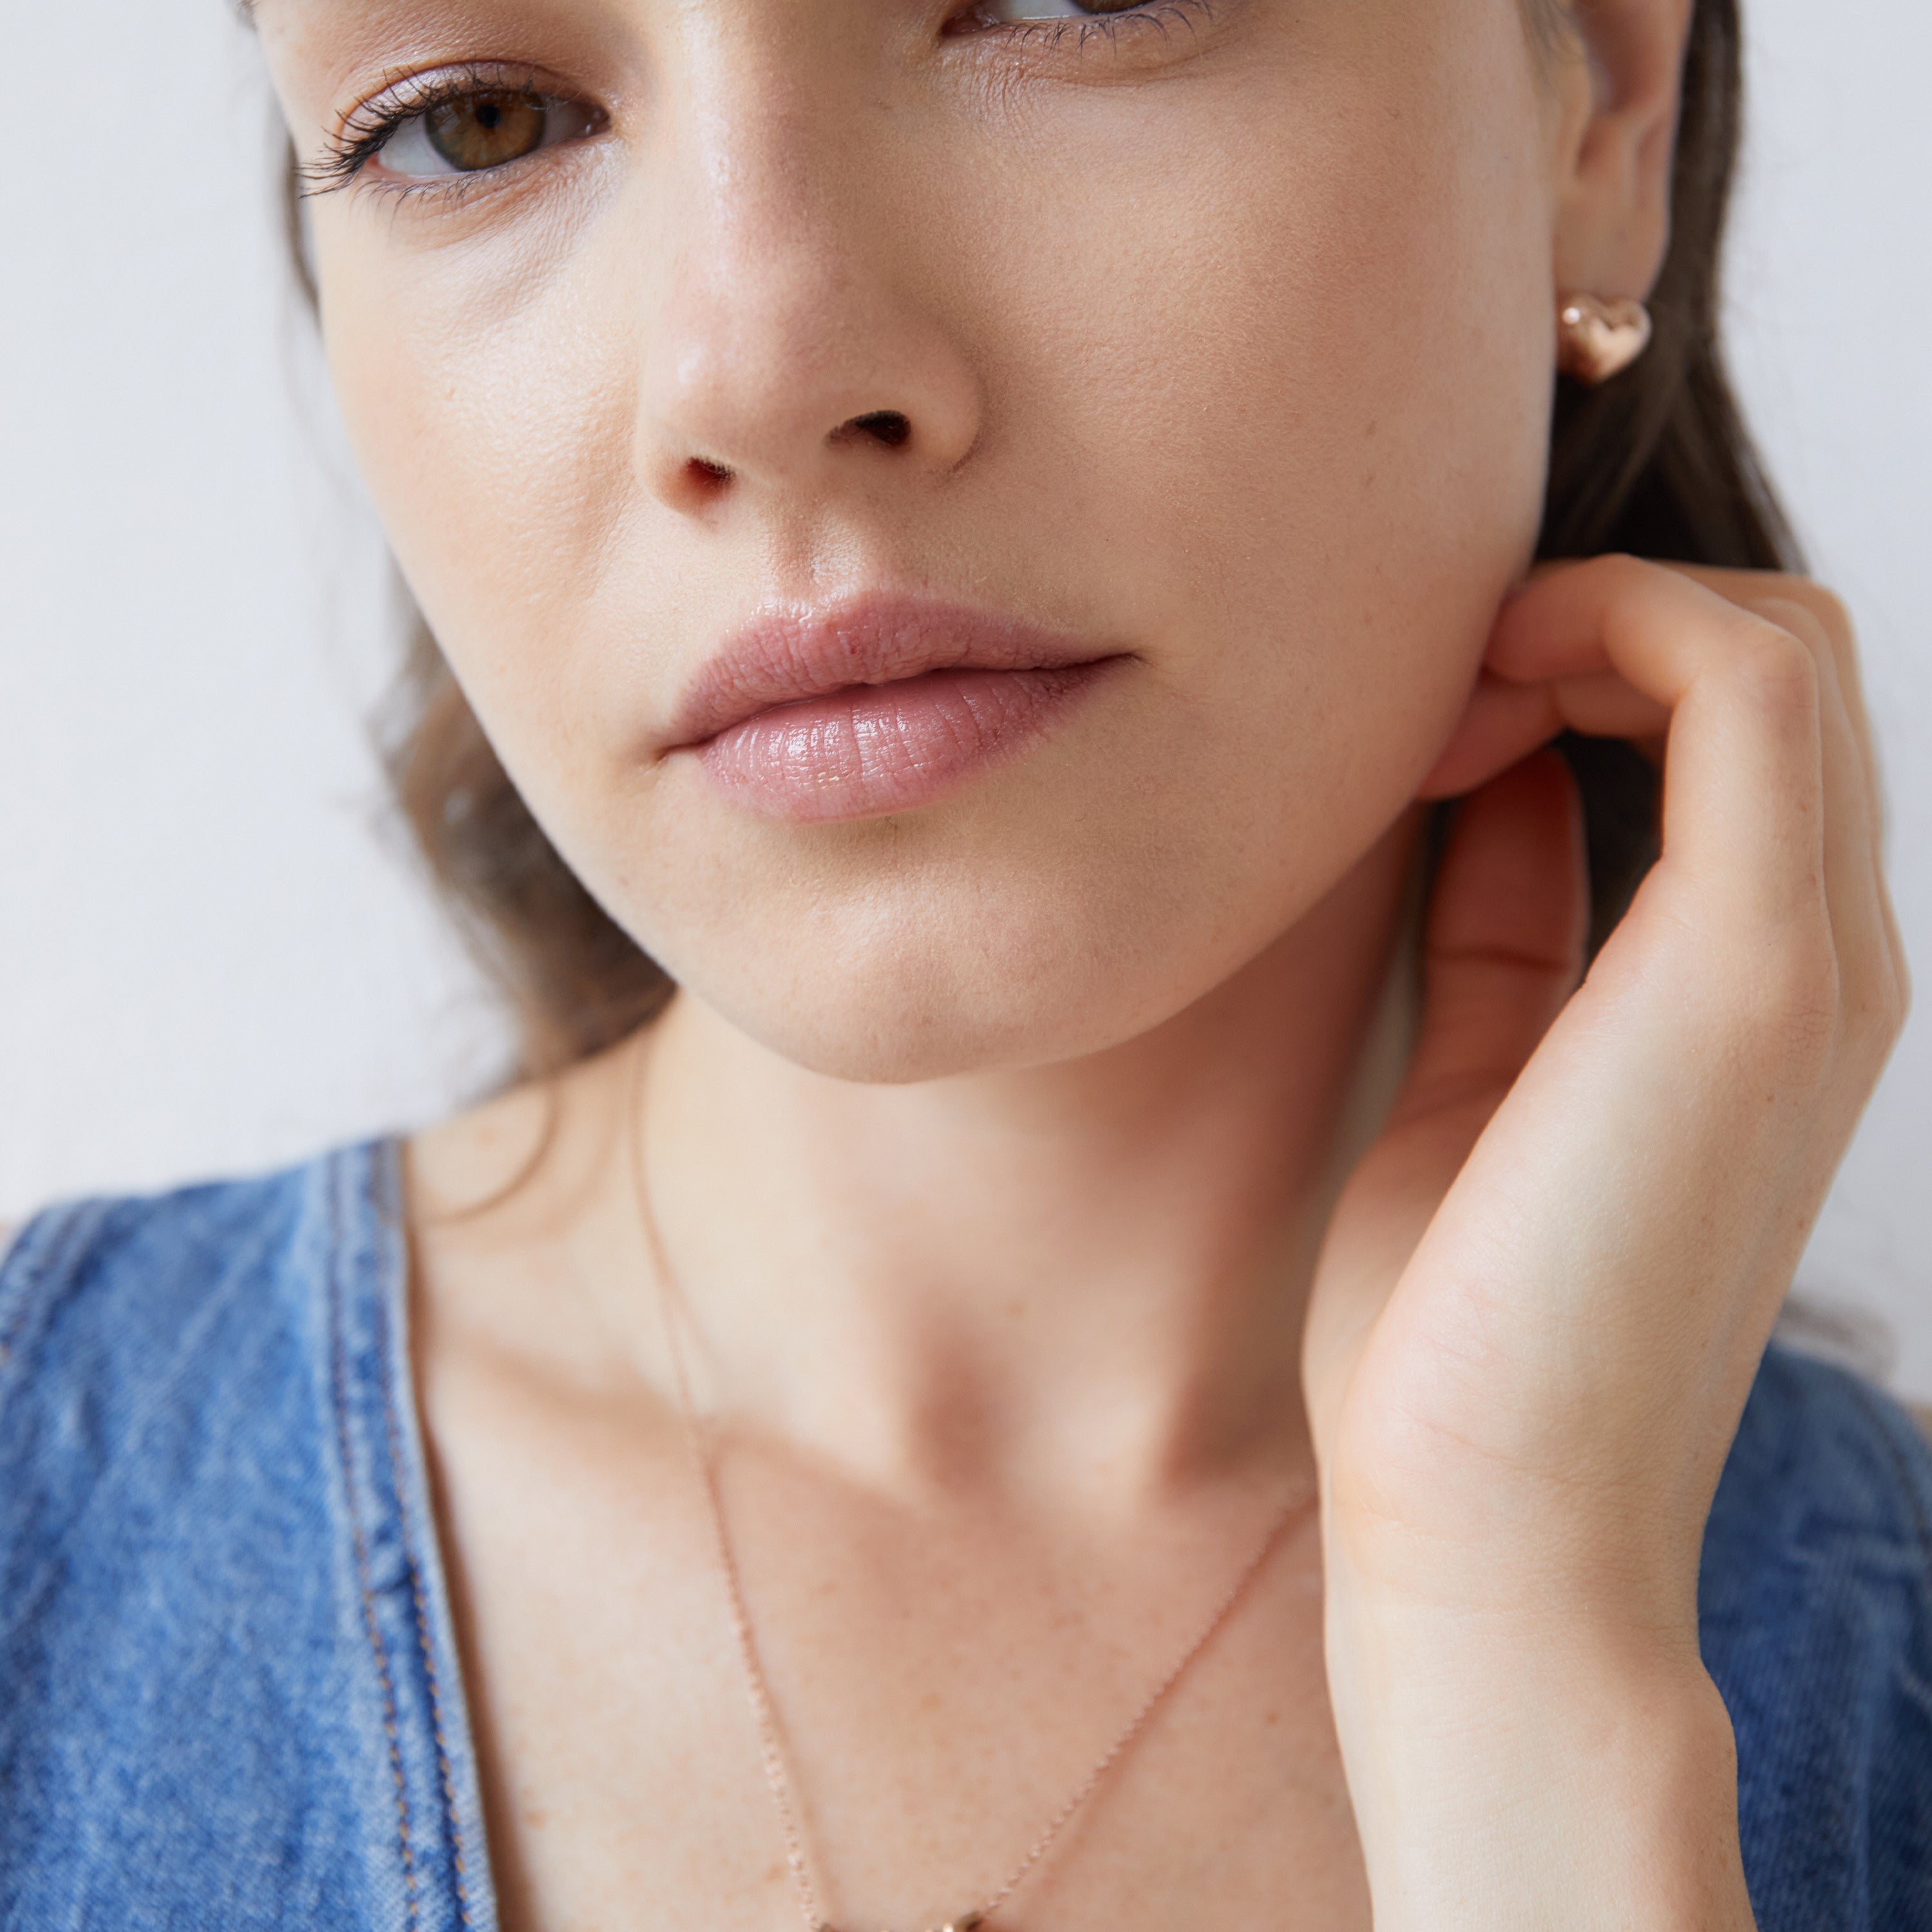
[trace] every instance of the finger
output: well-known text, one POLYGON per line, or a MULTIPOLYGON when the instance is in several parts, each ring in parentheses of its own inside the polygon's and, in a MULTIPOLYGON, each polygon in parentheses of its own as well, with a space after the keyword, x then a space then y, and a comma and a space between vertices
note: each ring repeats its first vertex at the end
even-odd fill
MULTIPOLYGON (((1870 968, 1876 981, 1878 1004, 1890 1011, 1894 1031, 1909 1003, 1910 970, 1884 875, 1885 797, 1876 757, 1852 626, 1843 604, 1828 589, 1803 576, 1677 563, 1631 566, 1628 560, 1611 560, 1626 568, 1663 572, 1687 579, 1798 636, 1812 651, 1820 672, 1821 734, 1836 733, 1836 748, 1824 757, 1826 828, 1841 827, 1849 836, 1838 841, 1838 860, 1826 862, 1826 884, 1862 877, 1868 889, 1857 900, 1856 969, 1870 968), (1836 684, 1836 708, 1827 687, 1836 684)), ((1591 725, 1566 715, 1571 728, 1588 730, 1591 725)), ((1557 565, 1549 574, 1575 568, 1557 565)), ((1841 890, 1838 904, 1850 905, 1841 890)), ((1872 990, 1861 978, 1862 992, 1872 990)))
POLYGON ((1822 640, 1821 659, 1828 659, 1846 726, 1856 749, 1856 763, 1841 761, 1839 770, 1861 778, 1862 816, 1866 830, 1865 855, 1870 866, 1879 925, 1901 1014, 1909 977, 1902 941, 1883 873, 1886 820, 1885 790, 1878 765, 1852 626, 1842 603, 1827 589, 1802 577, 1778 578, 1774 600, 1763 598, 1764 579, 1754 573, 1702 571, 1694 573, 1702 580, 1710 579, 1714 587, 1772 614, 1767 604, 1778 604, 1790 627, 1802 632, 1816 648, 1822 640), (1793 618, 1791 605, 1807 616, 1793 618))
POLYGON ((1839 966, 1840 1008, 1856 1044, 1878 1061, 1888 1049, 1904 1007, 1901 959, 1882 869, 1881 824, 1867 735, 1843 682, 1843 668, 1852 658, 1848 629, 1835 637, 1810 606, 1780 596, 1751 602, 1758 614, 1786 627, 1808 645, 1819 666, 1822 758, 1825 796, 1825 892, 1839 966))
POLYGON ((1792 931, 1796 922, 1823 922, 1822 778, 1818 666, 1810 649, 1788 631, 1677 572, 1611 556, 1539 575, 1503 609, 1492 639, 1491 661, 1504 677, 1563 680, 1612 670, 1671 713, 1662 823, 1666 866, 1652 897, 1676 894, 1679 912, 1700 928, 1715 919, 1736 929, 1792 931))
POLYGON ((1587 870, 1576 788, 1561 758, 1542 752, 1482 788, 1462 807, 1438 872, 1425 932, 1422 1024, 1398 1118, 1473 1100, 1492 1107, 1511 1084, 1578 982, 1588 925, 1587 870))
POLYGON ((1306 1342, 1312 1415, 1319 1431, 1330 1425, 1339 1390, 1320 1366, 1348 1353, 1372 1324, 1482 1131, 1576 981, 1587 920, 1584 854, 1575 787, 1560 757, 1544 752, 1482 789, 1461 807, 1438 872, 1425 930, 1423 1015, 1409 1072, 1384 1133, 1357 1170, 1330 1221, 1306 1342))
POLYGON ((1752 608, 1771 601, 1794 604, 1810 614, 1819 631, 1829 641, 1840 685, 1862 753, 1874 802, 1882 802, 1852 625, 1842 601, 1825 586, 1802 576, 1672 563, 1664 567, 1743 605, 1752 608))
POLYGON ((1592 736, 1624 739, 1659 749, 1670 719, 1667 710, 1612 671, 1543 682, 1524 684, 1484 671, 1449 742, 1418 792, 1425 802, 1463 796, 1521 761, 1566 728, 1592 736))

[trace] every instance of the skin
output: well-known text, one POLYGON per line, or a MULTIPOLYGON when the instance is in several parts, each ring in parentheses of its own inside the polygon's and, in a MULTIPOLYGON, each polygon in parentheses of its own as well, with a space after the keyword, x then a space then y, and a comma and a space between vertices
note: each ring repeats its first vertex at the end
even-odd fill
POLYGON ((647 1037, 418 1138, 410 1150, 416 1354, 507 1927, 767 1928, 794 1914, 671 1394, 630 1162, 639 1154, 722 1436, 724 1493, 832 1919, 925 1925, 990 1892, 1192 1632, 1287 1497, 1320 1492, 1213 1648, 1010 1915, 1012 1925, 1481 1927, 1745 1928, 1730 1728, 1696 1652, 1694 1572, 1710 1493, 1778 1300, 1905 1001, 1846 625, 1812 586, 1604 560, 1522 581, 1540 513, 1558 291, 1642 295, 1660 262, 1684 0, 1598 0, 1584 43, 1540 53, 1512 0, 1236 0, 1102 41, 1021 28, 943 36, 953 9, 907 0, 260 0, 264 44, 304 156, 398 71, 512 60, 607 118, 460 196, 398 195, 376 171, 312 204, 326 339, 344 410, 407 578, 505 762, 561 851, 682 990, 647 1037), (763 605, 871 586, 930 590, 1075 629, 1128 656, 1058 733, 944 802, 887 818, 804 826, 754 818, 653 746, 718 639, 763 605), (1534 748, 1563 724, 1644 740, 1667 760, 1665 859, 1580 990, 1582 875, 1567 782, 1534 748), (1420 1021, 1396 982, 1422 799, 1475 790, 1425 921, 1420 1021), (846 428, 881 410, 912 425, 896 446, 846 428))

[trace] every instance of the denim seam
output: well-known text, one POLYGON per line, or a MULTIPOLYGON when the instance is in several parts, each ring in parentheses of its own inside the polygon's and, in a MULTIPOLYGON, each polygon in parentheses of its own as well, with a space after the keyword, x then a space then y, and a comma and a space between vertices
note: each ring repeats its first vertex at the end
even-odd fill
MULTIPOLYGON (((386 1291, 376 1297, 386 1429, 390 1460, 392 1494, 410 1576, 419 1651, 428 1688, 446 1825, 452 1849, 459 1920, 465 1929, 472 1926, 466 1888, 465 1846, 458 1820, 442 1716, 440 1689, 423 1592, 422 1573, 410 1527, 410 1514, 402 1485, 403 1448, 396 1411, 395 1373, 389 1346, 389 1294, 386 1291)), ((405 1292, 407 1279, 392 1269, 382 1286, 405 1292)))
POLYGON ((374 1598, 360 1488, 356 1479, 346 1395, 341 1304, 346 1260, 340 1180, 332 1162, 327 1175, 330 1222, 328 1270, 333 1394, 364 1624, 383 1696, 384 1720, 394 1789, 400 1855, 404 1874, 408 1925, 420 1925, 418 1885, 412 1844, 409 1798, 401 1755, 397 1699, 374 1598))

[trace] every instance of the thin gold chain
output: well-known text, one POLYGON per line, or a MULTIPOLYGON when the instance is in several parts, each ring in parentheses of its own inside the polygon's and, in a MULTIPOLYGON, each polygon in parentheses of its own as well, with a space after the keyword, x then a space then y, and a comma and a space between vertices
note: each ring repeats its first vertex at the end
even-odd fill
MULTIPOLYGON (((640 1042, 639 1067, 628 1126, 632 1175, 640 1226, 658 1288, 658 1308, 688 1454, 710 1516, 715 1555, 766 1777, 806 1932, 837 1932, 823 1909, 805 1842, 772 1693, 758 1649, 719 1485, 715 1444, 692 1397, 681 1328, 698 1328, 694 1317, 668 1262, 646 1180, 641 1128, 646 1053, 640 1042)), ((984 1925, 1032 1874, 1118 1762, 1133 1748, 1160 1706, 1226 1624, 1288 1532, 1316 1501, 1313 1485, 1304 1484, 1270 1520, 1266 1534, 1176 1663, 1150 1691, 998 1889, 979 1907, 949 1921, 936 1932, 970 1932, 984 1925)))

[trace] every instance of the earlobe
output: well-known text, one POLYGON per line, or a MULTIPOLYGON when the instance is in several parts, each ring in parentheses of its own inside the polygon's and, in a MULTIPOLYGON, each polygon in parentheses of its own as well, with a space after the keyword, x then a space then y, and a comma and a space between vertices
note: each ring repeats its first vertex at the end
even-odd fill
POLYGON ((1691 0, 1594 0, 1576 12, 1576 61, 1587 64, 1590 105, 1564 155, 1554 243, 1555 278, 1561 290, 1588 290, 1607 298, 1644 296, 1653 285, 1669 244, 1672 166, 1691 0))

